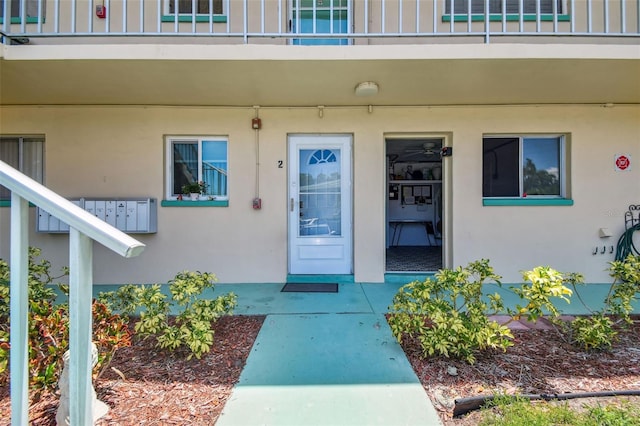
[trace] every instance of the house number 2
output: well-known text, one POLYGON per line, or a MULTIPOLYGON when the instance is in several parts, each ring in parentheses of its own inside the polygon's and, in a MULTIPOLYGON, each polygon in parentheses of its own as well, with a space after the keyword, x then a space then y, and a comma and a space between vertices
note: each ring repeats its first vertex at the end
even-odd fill
POLYGON ((278 160, 278 168, 283 168, 283 160, 278 160))

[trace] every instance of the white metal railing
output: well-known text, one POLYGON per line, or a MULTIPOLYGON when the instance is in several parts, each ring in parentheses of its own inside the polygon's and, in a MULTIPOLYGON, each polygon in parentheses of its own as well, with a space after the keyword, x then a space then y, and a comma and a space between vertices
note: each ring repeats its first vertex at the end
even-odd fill
POLYGON ((321 42, 341 40, 356 43, 361 39, 370 44, 394 39, 413 38, 417 42, 426 42, 434 38, 480 36, 487 42, 494 36, 557 36, 640 37, 640 0, 185 0, 5 0, 1 12, 3 17, 11 15, 12 19, 3 19, 0 28, 5 40, 21 42, 20 38, 105 37, 207 37, 220 43, 250 43, 258 38, 261 43, 291 43, 300 40, 321 42))
POLYGON ((90 348, 92 331, 92 239, 124 257, 135 257, 144 250, 145 245, 111 226, 8 165, 0 160, 0 184, 11 190, 10 272, 10 334, 11 354, 10 358, 12 425, 19 426, 28 424, 28 291, 28 221, 29 201, 70 225, 69 262, 70 361, 69 370, 70 421, 72 425, 92 424, 91 397, 91 352, 90 348))

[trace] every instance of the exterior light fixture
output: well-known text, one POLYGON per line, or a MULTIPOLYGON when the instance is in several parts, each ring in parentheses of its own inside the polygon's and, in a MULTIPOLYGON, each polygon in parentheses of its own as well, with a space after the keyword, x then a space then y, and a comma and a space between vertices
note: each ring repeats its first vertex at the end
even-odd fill
POLYGON ((379 87, 377 83, 370 81, 362 82, 358 84, 355 88, 355 96, 372 96, 377 94, 379 90, 379 87))

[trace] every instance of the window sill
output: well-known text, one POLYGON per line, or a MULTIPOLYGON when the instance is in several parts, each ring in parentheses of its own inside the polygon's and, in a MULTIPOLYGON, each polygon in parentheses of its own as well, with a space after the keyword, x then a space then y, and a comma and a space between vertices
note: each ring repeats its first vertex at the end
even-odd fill
POLYGON ((161 200, 161 207, 228 207, 229 203, 228 200, 199 200, 195 201, 187 200, 161 200))
MULTIPOLYGON (((11 207, 11 200, 0 200, 0 207, 11 207)), ((35 205, 33 203, 29 202, 29 207, 35 207, 35 205)))
MULTIPOLYGON (((26 22, 26 24, 36 24, 39 22, 38 17, 27 17, 26 22)), ((10 23, 13 24, 22 24, 22 19, 19 17, 11 17, 10 23)), ((4 18, 0 17, 0 24, 4 24, 4 18)), ((43 21, 42 19, 42 23, 45 23, 44 19, 43 21)))
MULTIPOLYGON (((213 23, 227 23, 227 15, 213 15, 212 19, 213 23)), ((206 23, 210 22, 210 15, 196 15, 195 17, 197 23, 206 23)), ((179 15, 178 22, 185 23, 185 22, 189 23, 193 21, 192 20, 193 15, 179 15)), ((163 15, 161 19, 163 23, 175 23, 175 15, 163 15)))
MULTIPOLYGON (((506 14, 504 17, 507 22, 520 22, 520 14, 506 14)), ((493 13, 489 15, 489 22, 500 22, 503 20, 503 14, 499 13, 493 13)), ((468 22, 469 18, 469 14, 456 14, 454 17, 454 22, 468 22)), ((485 22, 485 14, 471 14, 471 22, 485 22)), ((537 22, 537 14, 523 14, 523 22, 537 22)), ((540 14, 540 21, 547 22, 554 22, 554 14, 540 14)), ((571 16, 568 14, 557 14, 557 22, 569 22, 571 16)), ((442 15, 442 22, 451 22, 451 14, 442 15)))
POLYGON ((557 198, 485 198, 483 201, 483 206, 573 206, 573 199, 557 198))

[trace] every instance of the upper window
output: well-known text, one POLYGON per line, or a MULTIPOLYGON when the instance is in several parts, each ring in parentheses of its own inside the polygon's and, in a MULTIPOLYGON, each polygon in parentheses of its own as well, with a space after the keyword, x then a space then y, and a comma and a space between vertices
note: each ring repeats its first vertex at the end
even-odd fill
POLYGON ((559 198, 565 196, 565 142, 563 136, 537 136, 487 136, 483 138, 483 197, 512 197, 516 198, 533 197, 555 197, 559 198))
MULTIPOLYGON (((46 1, 32 0, 18 1, 20 0, 12 0, 10 4, 10 14, 12 23, 21 23, 22 11, 22 7, 24 3, 24 11, 28 22, 36 23, 39 15, 41 15, 44 19, 46 1)), ((3 22, 4 14, 4 8, 5 0, 0 0, 0 22, 3 22)))
POLYGON ((191 0, 165 0, 165 6, 168 14, 175 14, 176 12, 180 15, 185 14, 196 14, 207 15, 211 14, 211 9, 214 15, 218 15, 223 14, 223 0, 195 0, 195 2, 191 0), (194 12, 193 8, 194 2, 196 9, 194 12))
MULTIPOLYGON (((522 2, 523 8, 523 13, 529 13, 533 14, 537 13, 537 5, 539 1, 541 14, 549 14, 554 13, 553 5, 555 1, 556 5, 556 12, 561 13, 562 0, 523 0, 505 0, 507 1, 499 0, 471 0, 471 14, 485 14, 485 1, 488 2, 490 13, 502 14, 503 12, 508 14, 513 13, 520 13, 520 5, 522 2), (506 7, 503 11, 503 3, 506 7)), ((469 0, 445 0, 445 13, 450 15, 452 3, 455 14, 469 14, 468 8, 469 0)))
MULTIPOLYGON (((291 3, 290 32, 298 34, 345 34, 349 33, 351 0, 295 0, 291 3)), ((292 40, 293 45, 349 45, 349 39, 343 38, 297 38, 292 40)))
MULTIPOLYGON (((2 136, 0 139, 0 160, 6 163, 40 183, 43 183, 44 169, 44 137, 16 137, 2 136)), ((0 185, 0 200, 9 200, 11 197, 10 191, 6 188, 0 185)))
POLYGON ((167 143, 167 167, 166 174, 167 178, 166 189, 166 199, 174 199, 183 194, 183 186, 191 183, 204 182, 205 186, 204 195, 216 200, 228 200, 227 183, 228 168, 227 143, 226 138, 218 137, 169 137, 167 143))

